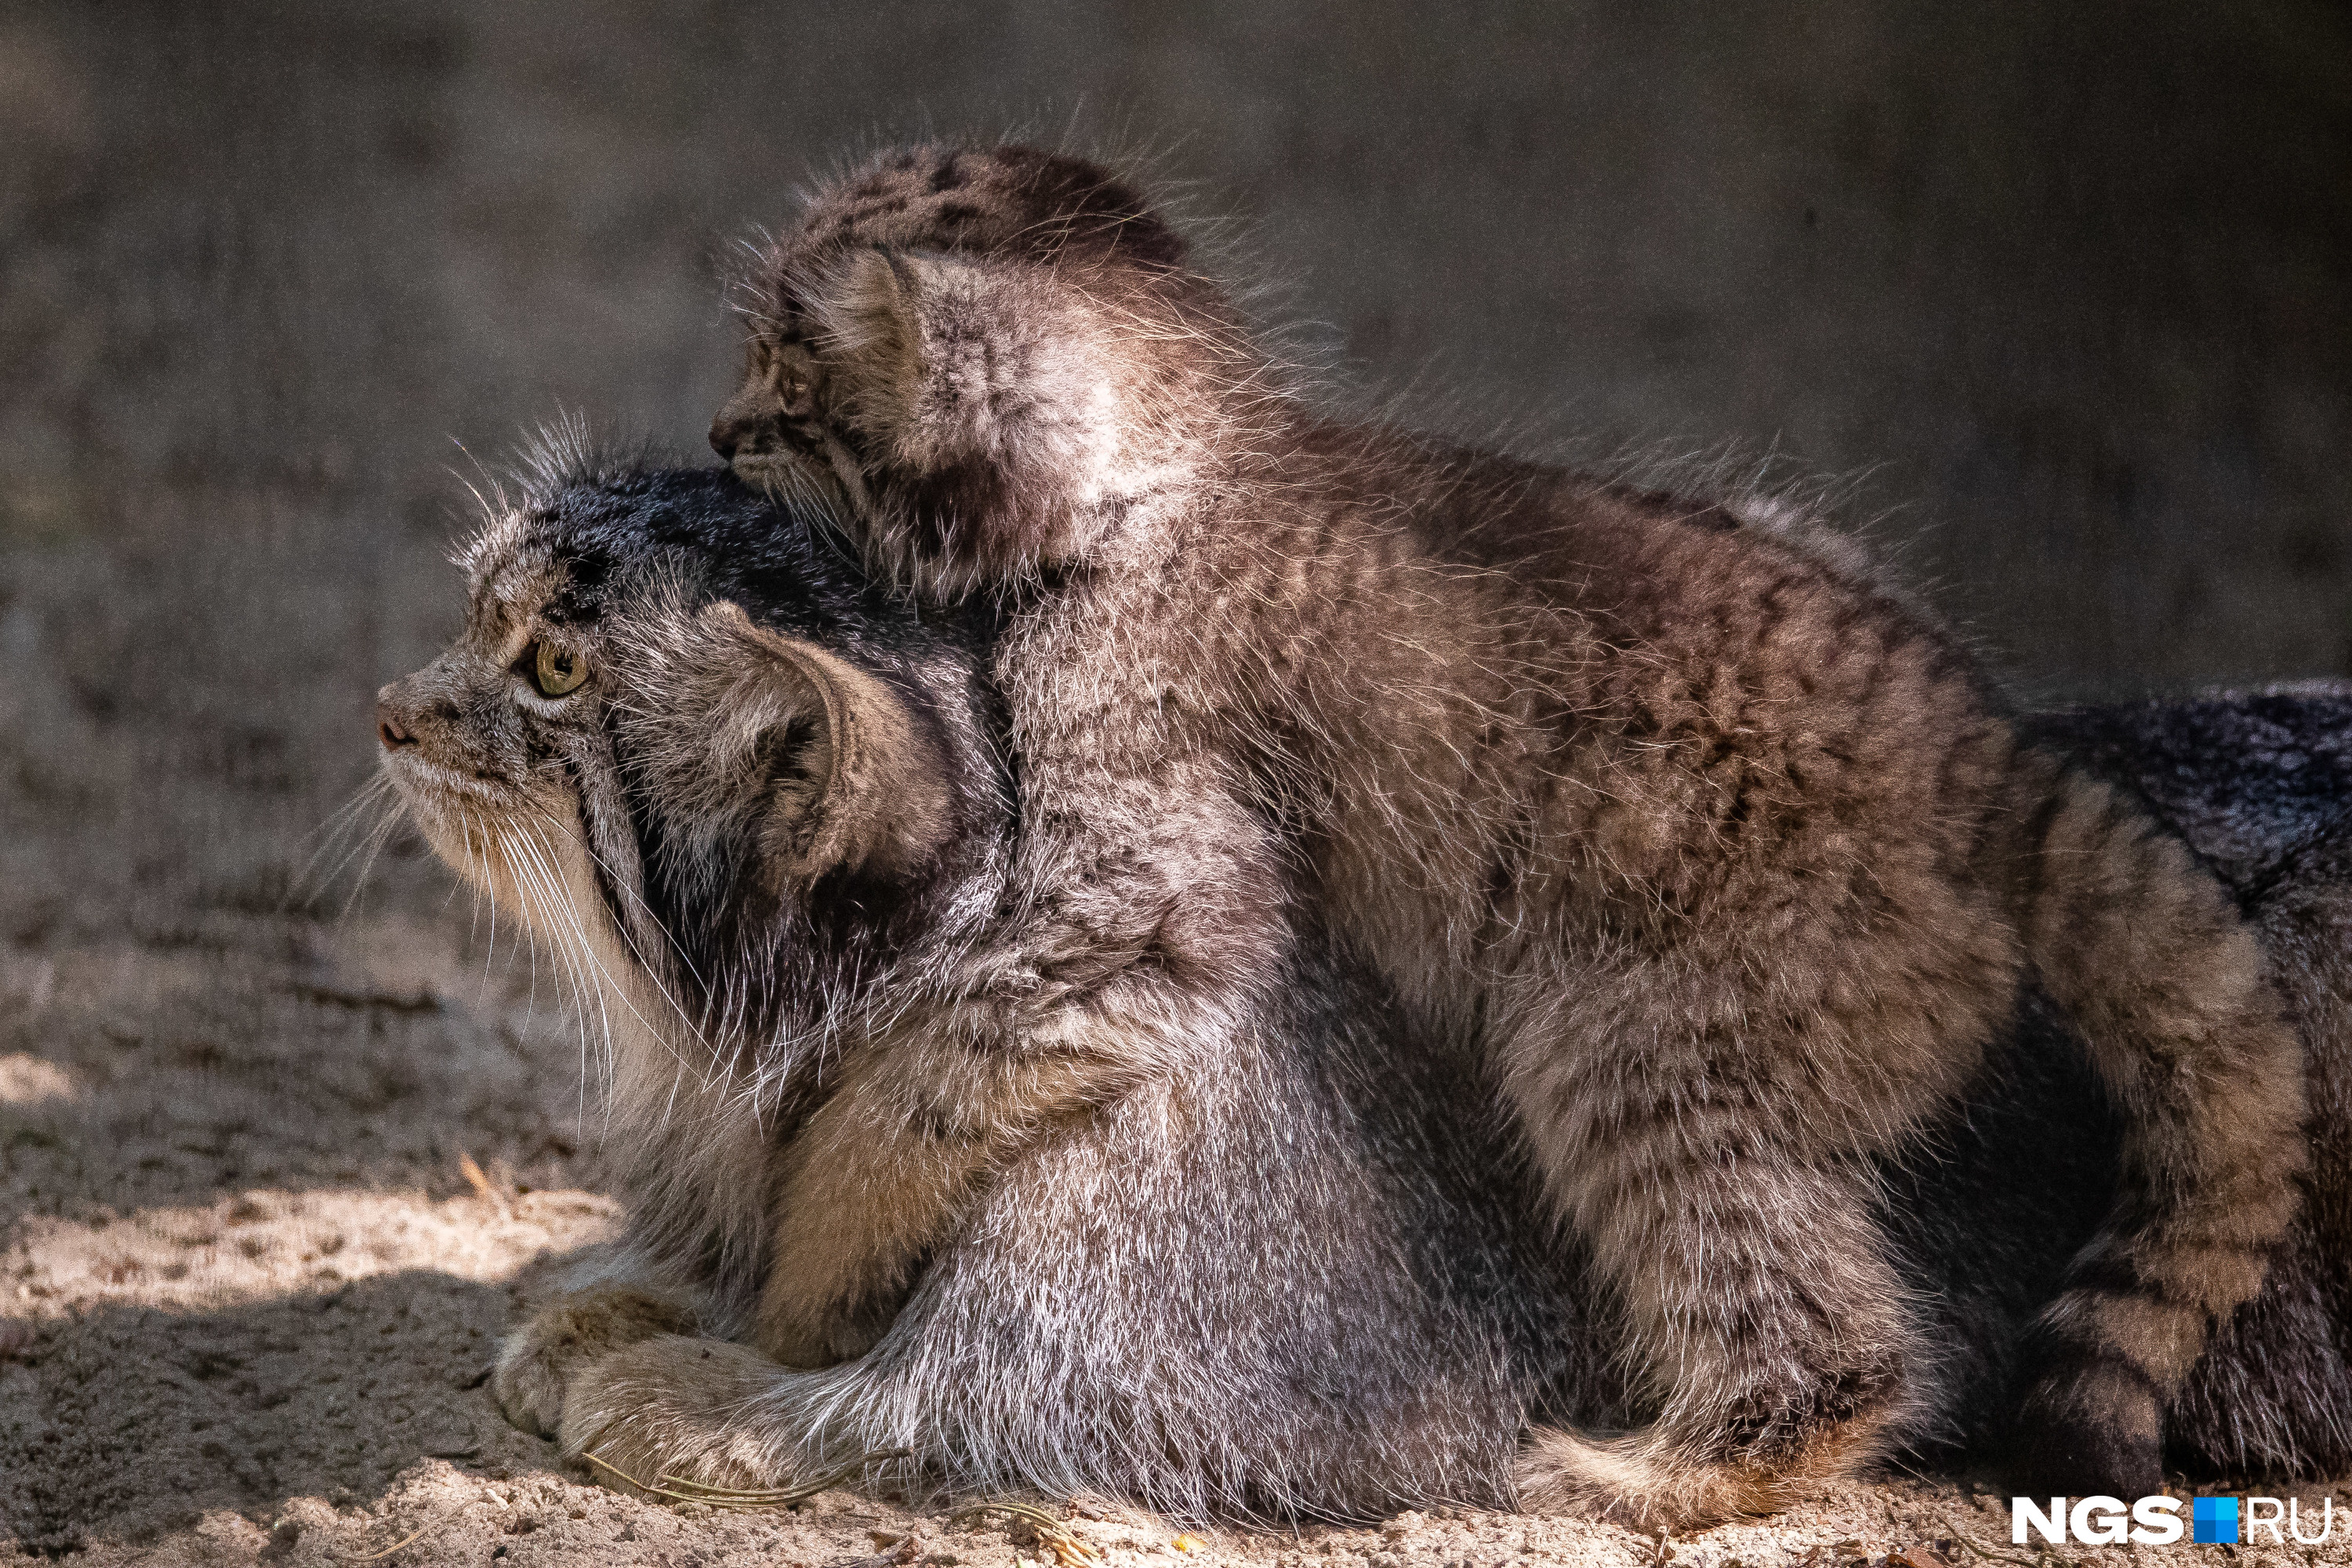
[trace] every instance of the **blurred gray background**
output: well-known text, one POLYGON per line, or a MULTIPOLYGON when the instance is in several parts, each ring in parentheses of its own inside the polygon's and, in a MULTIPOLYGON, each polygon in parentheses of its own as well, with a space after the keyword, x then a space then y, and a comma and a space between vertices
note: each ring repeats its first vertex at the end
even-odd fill
POLYGON ((1318 2, 762 5, 736 3, 15 4, 0 10, 0 787, 15 908, 76 909, 108 889, 258 900, 283 881, 300 839, 371 767, 370 693, 428 656, 458 616, 446 546, 467 522, 464 480, 563 410, 708 461, 700 436, 736 365, 718 273, 732 241, 790 216, 793 186, 859 147, 908 132, 1015 130, 1150 153, 1201 211, 1237 226, 1248 278, 1278 285, 1356 386, 1428 423, 1549 447, 1772 456, 1785 475, 1857 476, 1848 500, 2037 701, 2352 672, 2352 12, 2307 0, 1760 5, 1318 2))

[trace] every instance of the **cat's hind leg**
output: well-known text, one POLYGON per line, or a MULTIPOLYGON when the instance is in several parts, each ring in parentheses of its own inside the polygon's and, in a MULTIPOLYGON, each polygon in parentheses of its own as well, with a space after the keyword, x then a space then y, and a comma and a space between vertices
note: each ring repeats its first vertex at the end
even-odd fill
POLYGON ((1515 1476, 1521 1506, 1537 1511, 1597 1511, 1644 1528, 1688 1526, 1784 1509, 1806 1486, 1848 1474, 1888 1447, 1922 1405, 1923 1362, 1901 1285, 1885 1259, 1859 1182, 1840 1173, 1793 1167, 1769 1149, 1726 1142, 1653 1149, 1649 1159, 1593 1182, 1583 1209, 1601 1270, 1621 1292, 1630 1332, 1627 1352, 1663 1398, 1653 1423, 1610 1440, 1539 1428, 1529 1435, 1515 1476))
POLYGON ((1501 1088, 1555 1209, 1589 1246, 1595 1276, 1619 1300, 1630 1369, 1657 1401, 1649 1426, 1612 1442, 1539 1436, 1521 1469, 1524 1503, 1598 1508, 1651 1526, 1693 1523, 1781 1507, 1793 1489, 1842 1477, 1898 1441, 1933 1399, 1933 1368, 1876 1216, 1872 1160, 1903 1144, 1966 1080, 2014 992, 2017 959, 2007 931, 1937 883, 1916 890, 1911 906, 1935 918, 1899 922, 1824 900, 1796 920, 1736 915, 1662 931, 1532 984, 1496 1043, 1501 1088))

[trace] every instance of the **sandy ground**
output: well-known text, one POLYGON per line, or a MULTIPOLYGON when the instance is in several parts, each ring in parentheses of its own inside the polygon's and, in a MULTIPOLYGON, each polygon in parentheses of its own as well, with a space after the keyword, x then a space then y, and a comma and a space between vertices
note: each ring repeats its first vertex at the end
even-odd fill
MULTIPOLYGON (((485 1388, 497 1339, 560 1260, 605 1236, 617 1214, 595 1176, 596 1108, 583 1093, 579 1038, 508 930, 496 930, 415 846, 394 839, 349 913, 286 906, 285 889, 310 847, 288 826, 311 796, 265 737, 155 743, 176 722, 168 701, 89 690, 109 641, 78 644, 68 624, 102 626, 107 596, 26 577, 0 627, 18 678, 0 703, 0 1552, 109 1563, 455 1563, 1011 1565, 1039 1549, 1022 1529, 835 1490, 798 1512, 726 1513, 622 1499, 502 1421, 485 1388), (161 766, 176 768, 168 795, 151 784, 161 766)), ((1069 1527, 1117 1568, 1137 1562, 1254 1562, 1298 1568, 1546 1563, 1829 1568, 1857 1558, 1905 1568, 1977 1561, 1957 1539, 2006 1542, 2007 1502, 1954 1484, 1901 1481, 1845 1489, 1771 1524, 1725 1528, 1663 1544, 1585 1521, 1436 1510, 1370 1529, 1206 1537, 1186 1555, 1167 1523, 1087 1503, 1069 1527)), ((2245 1552, 2248 1562, 2352 1561, 2352 1521, 2326 1551, 2245 1552)), ((367 732, 354 724, 341 781, 364 776, 367 732)), ((286 720, 333 736, 326 711, 286 720)), ((2146 1548, 2158 1562, 2214 1551, 2146 1548)))

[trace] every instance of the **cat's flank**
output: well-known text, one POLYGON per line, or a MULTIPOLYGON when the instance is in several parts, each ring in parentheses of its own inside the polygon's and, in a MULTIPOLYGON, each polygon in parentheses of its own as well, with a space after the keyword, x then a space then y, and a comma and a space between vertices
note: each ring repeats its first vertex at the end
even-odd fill
MULTIPOLYGON (((934 146, 887 154, 819 195, 755 279, 749 371, 711 436, 745 478, 838 498, 873 561, 932 599, 1000 595, 1013 613, 992 657, 1017 756, 1022 828, 1007 899, 920 1012, 982 1059, 1031 1063, 1032 1118, 1064 1116, 1147 1080, 1190 1040, 1233 1028, 1276 981, 1285 903, 1297 880, 1432 1031, 1473 1044, 1497 1074, 1549 1194, 1622 1305, 1654 1418, 1621 1439, 1540 1433, 1522 1459, 1522 1497, 1671 1525, 1780 1507, 1802 1482, 1852 1470, 1927 1402, 1934 1372, 1870 1211, 1870 1164, 1948 1104, 2034 976, 2076 1021, 2127 1126, 2126 1174, 2112 1215, 2042 1321, 2038 1485, 2137 1496, 2158 1482, 2159 1413, 2223 1318, 2254 1292, 2294 1207, 2302 1078, 2296 1047, 2231 899, 2123 797, 2021 744, 1967 655, 1850 544, 1776 509, 1705 504, 1317 416, 1135 190, 1095 166, 1029 149, 934 146)), ((980 1146, 937 1165, 922 1204, 866 1205, 814 1168, 796 1184, 863 1256, 769 1290, 772 1342, 817 1360, 857 1345, 860 1303, 952 1232, 1000 1156, 980 1146)), ((929 1136, 915 1119, 888 1132, 914 1158, 929 1136)))

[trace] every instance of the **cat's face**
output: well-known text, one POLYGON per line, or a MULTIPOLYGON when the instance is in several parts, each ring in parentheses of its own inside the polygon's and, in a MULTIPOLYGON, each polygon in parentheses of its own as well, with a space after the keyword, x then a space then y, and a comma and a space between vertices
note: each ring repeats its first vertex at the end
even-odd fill
POLYGON ((971 647, 876 592, 828 549, 814 521, 746 490, 721 474, 636 472, 552 478, 488 524, 465 554, 469 598, 465 629, 434 663, 381 690, 377 718, 385 769, 436 852, 584 976, 694 1003, 686 1012, 768 1010, 827 943, 884 941, 886 917, 954 868, 956 844, 985 831, 997 795, 974 709, 971 647))
POLYGON ((530 516, 520 510, 492 523, 468 552, 468 610, 465 630, 434 663, 378 692, 377 719, 384 765, 420 828, 443 859, 512 911, 546 920, 550 899, 561 889, 569 898, 583 813, 580 780, 607 780, 614 770, 604 708, 613 692, 611 678, 596 679, 604 659, 604 628, 598 619, 575 620, 561 609, 569 564, 534 531, 530 516), (557 889, 538 887, 534 872, 551 873, 557 889))
MULTIPOLYGON (((1133 185, 1108 168, 1028 146, 962 147, 944 143, 894 150, 823 193, 744 281, 750 327, 743 379, 711 423, 710 443, 745 481, 790 498, 816 498, 865 515, 881 500, 867 493, 871 469, 927 447, 918 425, 943 401, 970 413, 982 404, 1021 404, 1041 393, 1066 407, 1115 395, 1202 329, 1198 303, 1170 317, 1171 301, 1190 299, 1180 280, 1187 247, 1133 185), (924 386, 924 359, 942 356, 969 362, 944 399, 924 386)), ((1084 466, 1099 437, 1070 437, 1070 461, 1084 466)), ((941 494, 935 510, 955 512, 960 499, 941 494)))
POLYGON ((713 447, 742 480, 776 495, 835 496, 845 472, 854 473, 854 460, 829 427, 818 400, 823 374, 804 335, 814 329, 796 320, 754 331, 747 344, 744 378, 713 419, 709 438, 713 447))

